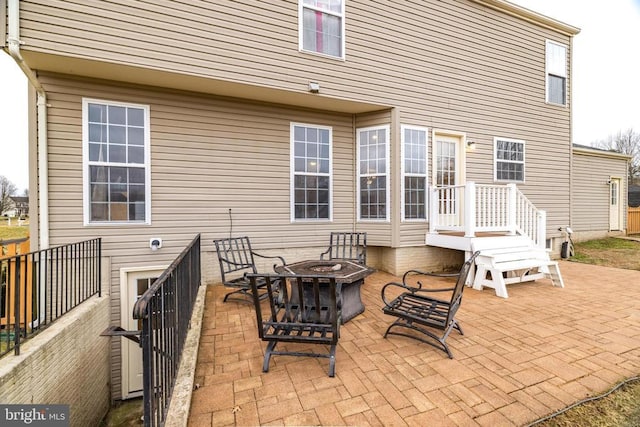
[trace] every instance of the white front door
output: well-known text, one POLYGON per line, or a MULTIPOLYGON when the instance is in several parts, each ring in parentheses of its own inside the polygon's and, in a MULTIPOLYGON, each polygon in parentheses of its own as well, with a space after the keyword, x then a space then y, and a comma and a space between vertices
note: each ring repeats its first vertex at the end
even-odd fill
MULTIPOLYGON (((464 184, 463 171, 463 160, 464 152, 462 148, 463 137, 459 136, 440 134, 436 133, 434 136, 434 186, 441 187, 458 186, 464 184)), ((460 225, 462 220, 462 206, 463 194, 459 188, 454 188, 441 192, 439 203, 439 224, 453 226, 460 225)))
POLYGON ((621 207, 620 198, 621 180, 618 178, 611 178, 610 183, 610 230, 614 231, 621 230, 621 207))
MULTIPOLYGON (((121 318, 123 328, 131 331, 142 330, 142 321, 133 319, 133 308, 137 300, 162 273, 163 269, 157 270, 129 271, 124 273, 126 288, 123 293, 125 296, 121 302, 122 315, 121 318)), ((142 352, 140 346, 131 340, 122 338, 122 398, 124 399, 141 396, 143 388, 143 375, 142 352)))

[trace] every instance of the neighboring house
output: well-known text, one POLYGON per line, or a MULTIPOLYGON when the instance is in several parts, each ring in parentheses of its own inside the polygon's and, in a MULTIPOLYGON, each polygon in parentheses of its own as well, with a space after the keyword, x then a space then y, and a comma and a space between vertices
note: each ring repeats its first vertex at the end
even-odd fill
POLYGON ((11 196, 10 198, 13 202, 16 216, 23 218, 29 215, 29 197, 23 196, 11 196))
POLYGON ((3 216, 24 218, 29 215, 29 197, 13 196, 9 196, 10 203, 9 208, 2 212, 3 216))
POLYGON ((629 207, 640 207, 640 185, 629 185, 628 192, 628 201, 629 207))
MULTIPOLYGON (((250 235, 254 248, 293 260, 318 256, 328 241, 329 231, 367 231, 371 266, 397 274, 411 267, 436 268, 461 262, 470 240, 455 240, 461 230, 468 239, 483 230, 520 233, 559 252, 560 228, 570 223, 572 39, 579 29, 501 0, 427 0, 420 2, 376 0, 316 0, 205 2, 106 2, 9 0, 7 46, 31 81, 31 186, 39 211, 31 211, 32 243, 42 247, 102 236, 105 269, 108 273, 113 323, 132 330, 130 311, 135 299, 197 233, 202 233, 204 281, 219 281, 212 239, 230 235, 250 235), (162 249, 151 251, 149 241, 162 238, 162 249)), ((135 363, 119 339, 112 342, 112 398, 132 397, 140 390, 135 363)))
POLYGON ((627 211, 628 164, 630 156, 615 152, 581 145, 573 144, 571 177, 572 181, 570 197, 571 201, 571 220, 570 225, 574 233, 573 240, 578 241, 605 237, 610 234, 624 234, 626 229, 627 211))

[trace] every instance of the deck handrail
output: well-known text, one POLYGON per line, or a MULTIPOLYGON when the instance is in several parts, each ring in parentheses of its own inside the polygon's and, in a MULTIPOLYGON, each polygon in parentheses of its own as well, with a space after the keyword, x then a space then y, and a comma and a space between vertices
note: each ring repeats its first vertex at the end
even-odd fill
POLYGON ((200 234, 198 234, 182 252, 138 300, 133 309, 133 318, 143 321, 140 336, 140 343, 143 355, 143 386, 144 426, 159 426, 164 425, 172 395, 193 310, 201 281, 200 252, 200 234))
POLYGON ((536 246, 544 248, 546 237, 546 213, 538 208, 512 183, 504 185, 478 184, 470 181, 463 185, 432 187, 430 209, 429 232, 434 233, 440 231, 464 232, 465 237, 475 237, 478 232, 505 232, 511 235, 517 234, 529 237, 536 246))

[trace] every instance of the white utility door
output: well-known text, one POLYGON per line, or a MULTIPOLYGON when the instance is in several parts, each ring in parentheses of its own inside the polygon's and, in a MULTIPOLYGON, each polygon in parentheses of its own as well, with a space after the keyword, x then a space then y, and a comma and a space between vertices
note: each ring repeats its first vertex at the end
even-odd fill
POLYGON ((610 230, 621 230, 621 209, 620 196, 621 180, 618 178, 611 178, 610 183, 610 230))
MULTIPOLYGON (((457 136, 436 134, 434 136, 434 185, 438 187, 457 186, 464 185, 463 170, 463 161, 464 152, 462 148, 462 143, 463 137, 457 136)), ((462 208, 463 194, 461 189, 457 188, 453 188, 442 192, 439 202, 439 221, 440 225, 456 226, 461 224, 462 218, 462 208)))
MULTIPOLYGON (((126 273, 126 296, 122 302, 122 327, 130 331, 138 330, 142 330, 142 322, 138 320, 133 319, 133 308, 137 300, 162 273, 164 270, 148 270, 144 271, 131 271, 126 273)), ((141 396, 143 388, 143 376, 142 353, 140 346, 131 340, 122 338, 122 389, 123 399, 141 396)))

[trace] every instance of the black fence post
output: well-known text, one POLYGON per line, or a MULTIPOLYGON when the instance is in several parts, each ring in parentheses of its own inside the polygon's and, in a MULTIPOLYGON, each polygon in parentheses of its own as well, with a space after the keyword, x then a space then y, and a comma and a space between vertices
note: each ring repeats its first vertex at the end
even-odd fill
POLYGON ((14 330, 14 348, 15 354, 17 357, 20 353, 21 330, 20 327, 20 294, 21 288, 20 283, 21 257, 19 256, 15 258, 15 270, 14 293, 14 323, 15 321, 14 330))
POLYGON ((97 279, 98 293, 98 297, 101 297, 101 244, 101 238, 97 238, 97 256, 94 255, 97 260, 97 279))

